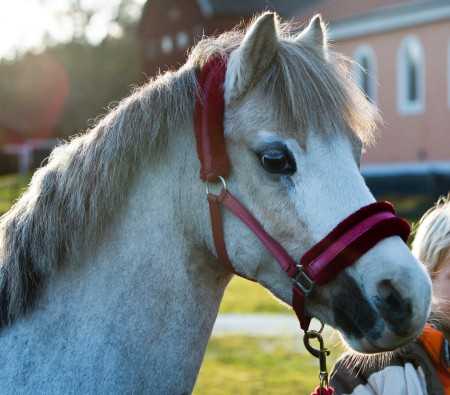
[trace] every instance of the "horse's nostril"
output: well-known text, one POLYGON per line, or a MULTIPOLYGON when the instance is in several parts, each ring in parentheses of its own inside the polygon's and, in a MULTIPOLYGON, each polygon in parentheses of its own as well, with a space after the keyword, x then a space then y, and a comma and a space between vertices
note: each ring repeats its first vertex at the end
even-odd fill
POLYGON ((377 291, 378 289, 378 294, 382 299, 387 298, 393 289, 394 289, 392 285, 390 280, 383 280, 378 284, 377 291))
POLYGON ((373 301, 379 312, 384 319, 391 330, 399 336, 407 335, 412 319, 412 304, 410 298, 403 298, 396 288, 392 284, 391 280, 383 280, 377 286, 378 295, 373 297, 373 301))

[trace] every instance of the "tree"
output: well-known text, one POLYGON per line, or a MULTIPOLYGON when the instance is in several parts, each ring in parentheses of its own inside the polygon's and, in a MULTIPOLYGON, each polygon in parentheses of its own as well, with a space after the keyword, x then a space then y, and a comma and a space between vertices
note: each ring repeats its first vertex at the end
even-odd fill
MULTIPOLYGON (((55 9, 61 28, 71 32, 71 36, 69 41, 76 41, 84 44, 88 43, 93 45, 97 45, 104 39, 108 37, 119 37, 127 27, 134 24, 140 17, 144 0, 98 0, 94 1, 80 0, 65 0, 67 1, 57 3, 59 8, 55 9)), ((58 39, 48 30, 46 39, 49 46, 55 45, 58 39)), ((56 2, 50 0, 39 0, 43 6, 54 7, 56 2)))
POLYGON ((92 126, 96 117, 105 113, 112 102, 118 101, 129 94, 132 86, 139 85, 145 80, 141 68, 138 38, 134 26, 127 26, 120 38, 107 37, 101 44, 94 46, 76 41, 51 48, 49 52, 64 65, 68 73, 71 88, 67 105, 61 119, 61 134, 67 136, 92 126))
MULTIPOLYGON (((141 68, 139 45, 136 31, 139 14, 136 14, 137 0, 120 0, 110 3, 110 17, 107 33, 100 42, 94 43, 89 38, 89 28, 102 11, 98 8, 86 8, 82 0, 69 0, 65 3, 71 5, 66 14, 61 15, 62 20, 68 18, 73 24, 73 40, 65 43, 55 43, 49 35, 46 42, 48 46, 45 53, 35 54, 30 51, 11 62, 0 62, 0 135, 5 128, 6 120, 14 119, 18 124, 23 120, 19 114, 23 113, 30 114, 30 108, 37 108, 36 105, 49 100, 48 88, 51 84, 49 73, 44 70, 39 74, 37 67, 45 67, 44 58, 51 58, 61 65, 67 74, 70 89, 64 109, 60 115, 58 127, 54 128, 53 137, 67 137, 89 127, 98 115, 106 113, 111 102, 119 100, 130 93, 130 86, 140 84, 145 80, 141 68), (41 79, 45 77, 47 85, 41 79)), ((19 127, 16 132, 24 131, 19 127)), ((49 0, 41 0, 44 4, 49 0)))

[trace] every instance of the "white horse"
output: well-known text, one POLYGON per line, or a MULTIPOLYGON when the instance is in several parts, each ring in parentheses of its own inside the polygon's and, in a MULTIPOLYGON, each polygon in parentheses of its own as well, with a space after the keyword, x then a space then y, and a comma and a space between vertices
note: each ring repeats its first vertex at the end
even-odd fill
MULTIPOLYGON (((193 50, 185 66, 151 81, 119 104, 92 130, 55 149, 46 165, 35 173, 28 190, 0 222, 0 302, 2 327, 0 333, 0 394, 186 394, 192 392, 224 291, 232 276, 217 260, 203 182, 198 179, 199 167, 193 130, 193 111, 198 92, 198 71, 215 54, 229 54, 225 85, 225 137, 232 168, 226 186, 243 202, 261 224, 296 260, 348 215, 375 201, 358 170, 362 144, 371 142, 378 114, 352 81, 346 59, 327 48, 325 27, 318 16, 299 34, 294 33, 271 14, 263 14, 245 33, 237 31, 201 41, 193 50)), ((421 331, 429 313, 431 286, 425 271, 398 236, 387 237, 326 285, 314 287, 305 302, 305 312, 338 329, 351 347, 362 352, 390 351, 413 340, 421 331)), ((222 213, 227 250, 236 271, 255 279, 283 302, 292 303, 292 281, 247 227, 229 212, 222 213)))

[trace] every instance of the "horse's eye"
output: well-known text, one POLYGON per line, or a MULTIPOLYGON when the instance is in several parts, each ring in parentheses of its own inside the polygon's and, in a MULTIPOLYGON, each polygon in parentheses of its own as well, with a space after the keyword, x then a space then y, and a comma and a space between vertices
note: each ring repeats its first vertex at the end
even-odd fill
POLYGON ((289 163, 289 160, 287 156, 283 151, 277 150, 272 150, 264 152, 261 156, 261 161, 262 165, 267 171, 272 172, 280 172, 291 171, 292 169, 289 163))

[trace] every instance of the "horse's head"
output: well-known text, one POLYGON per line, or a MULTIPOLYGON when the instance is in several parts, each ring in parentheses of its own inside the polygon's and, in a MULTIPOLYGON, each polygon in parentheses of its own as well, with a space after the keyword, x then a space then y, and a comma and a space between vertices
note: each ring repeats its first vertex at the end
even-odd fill
MULTIPOLYGON (((225 136, 232 169, 227 182, 229 188, 248 208, 270 234, 297 260, 344 219, 362 207, 375 202, 360 173, 359 164, 363 144, 371 141, 378 115, 375 108, 366 99, 353 82, 343 58, 327 48, 326 31, 320 17, 315 17, 301 34, 290 36, 286 27, 278 24, 273 14, 263 14, 249 29, 239 45, 229 56, 224 87, 225 105, 225 136)), ((394 236, 380 241, 352 265, 342 271, 326 285, 316 286, 306 298, 305 309, 307 313, 338 329, 352 348, 363 353, 395 349, 413 340, 421 331, 428 316, 431 293, 430 281, 423 267, 412 255, 400 237, 394 236)), ((292 282, 249 230, 230 213, 224 213, 224 226, 229 257, 237 271, 256 280, 285 302, 292 303, 292 282)))

